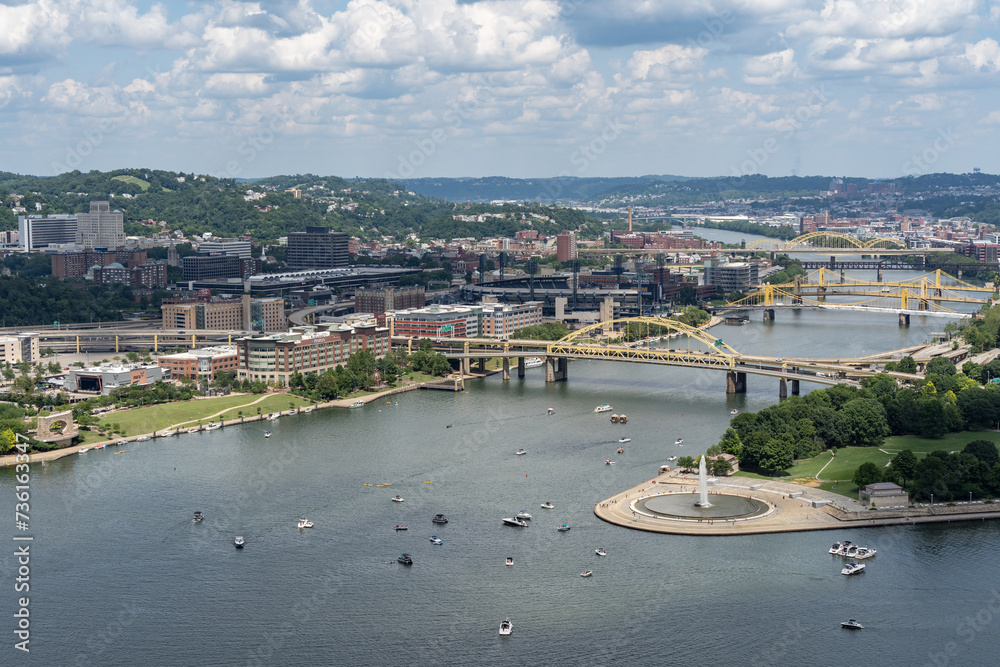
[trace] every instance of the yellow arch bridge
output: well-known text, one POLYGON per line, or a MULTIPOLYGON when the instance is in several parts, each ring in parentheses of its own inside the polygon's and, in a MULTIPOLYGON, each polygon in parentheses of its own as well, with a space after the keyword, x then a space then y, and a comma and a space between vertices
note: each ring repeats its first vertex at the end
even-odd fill
POLYGON ((846 249, 869 250, 874 252, 880 249, 885 250, 898 250, 906 247, 902 242, 895 239, 882 237, 869 239, 862 239, 851 235, 835 232, 824 231, 808 233, 787 241, 776 239, 761 239, 748 244, 745 250, 771 251, 806 250, 820 252, 830 249, 842 250, 846 249))
MULTIPOLYGON (((551 382, 568 379, 568 360, 574 359, 653 364, 723 371, 727 374, 727 393, 745 393, 747 374, 769 376, 779 380, 779 396, 787 396, 790 382, 792 395, 798 394, 800 380, 829 385, 856 382, 879 373, 892 356, 857 359, 795 359, 743 354, 710 333, 674 320, 649 317, 631 317, 611 320, 582 328, 557 341, 511 340, 505 341, 477 338, 437 340, 434 347, 450 358, 460 360, 464 374, 471 372, 472 362, 478 360, 480 372, 485 372, 487 359, 502 358, 504 379, 510 379, 511 361, 516 361, 518 376, 525 377, 525 358, 544 357, 546 381, 551 382), (649 347, 639 343, 620 343, 621 330, 627 329, 662 340, 677 340, 677 347, 649 347)), ((898 379, 908 381, 919 379, 917 375, 889 373, 898 379)), ((407 344, 412 346, 412 339, 407 339, 407 344)))

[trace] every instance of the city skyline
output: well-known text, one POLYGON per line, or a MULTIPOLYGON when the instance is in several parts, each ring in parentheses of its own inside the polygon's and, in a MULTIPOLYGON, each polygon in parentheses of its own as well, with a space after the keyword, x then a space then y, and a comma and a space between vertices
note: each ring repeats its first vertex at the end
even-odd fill
POLYGON ((138 166, 234 177, 310 172, 346 176, 402 178, 506 175, 528 177, 675 174, 688 176, 793 175, 850 175, 887 178, 936 172, 1000 171, 997 159, 980 148, 997 140, 1000 7, 982 1, 768 0, 651 1, 499 0, 480 2, 453 0, 324 0, 190 3, 135 0, 34 0, 0 4, 0 23, 15 27, 0 38, 0 125, 7 140, 0 149, 3 170, 38 175, 138 166))

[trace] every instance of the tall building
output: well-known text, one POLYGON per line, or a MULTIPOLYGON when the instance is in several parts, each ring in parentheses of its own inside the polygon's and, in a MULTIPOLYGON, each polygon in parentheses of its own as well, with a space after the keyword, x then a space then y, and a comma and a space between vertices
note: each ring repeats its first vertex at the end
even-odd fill
POLYGON ((200 243, 197 249, 197 255, 210 255, 214 254, 227 255, 233 255, 243 258, 250 258, 252 255, 252 249, 251 240, 244 238, 215 238, 200 243))
POLYGON ((108 201, 92 201, 90 205, 90 212, 77 214, 77 243, 88 249, 99 248, 115 249, 125 246, 125 237, 123 227, 123 215, 121 211, 111 210, 108 201))
POLYGON ((213 330, 282 332, 287 330, 287 322, 284 312, 284 301, 280 298, 251 299, 245 294, 244 299, 186 300, 164 301, 161 307, 163 329, 194 330, 204 329, 213 330))
POLYGON ((478 337, 482 329, 483 311, 482 306, 444 305, 433 305, 424 308, 389 311, 376 318, 380 323, 385 322, 393 336, 412 336, 424 338, 478 337))
POLYGON ((243 278, 260 273, 261 263, 259 259, 248 256, 244 257, 234 254, 217 254, 205 255, 200 254, 184 257, 182 261, 183 267, 183 277, 184 281, 195 280, 206 280, 232 278, 243 278))
POLYGON ((736 291, 742 292, 755 287, 759 284, 758 271, 758 264, 751 262, 739 262, 719 263, 715 260, 709 260, 705 262, 704 273, 706 285, 715 286, 725 293, 736 291))
POLYGON ((77 243, 78 225, 78 219, 76 214, 60 214, 44 216, 18 216, 19 223, 18 242, 25 252, 32 252, 40 250, 52 245, 71 245, 77 243))
POLYGON ((567 230, 556 236, 557 260, 560 262, 567 262, 578 258, 578 256, 575 236, 575 232, 567 230))
POLYGON ((294 270, 339 268, 348 266, 349 258, 348 246, 349 242, 348 234, 341 232, 334 232, 324 227, 307 227, 305 232, 297 232, 289 233, 287 237, 287 261, 289 269, 294 270))
POLYGON ((424 307, 426 303, 425 288, 421 286, 403 287, 393 287, 358 288, 355 292, 355 312, 380 314, 389 311, 424 307))
POLYGON ((0 361, 12 364, 19 363, 23 361, 34 362, 39 361, 39 335, 17 334, 16 335, 0 336, 0 361))
POLYGON ((81 278, 95 266, 105 267, 115 262, 130 269, 147 262, 147 252, 143 250, 120 250, 103 252, 82 251, 51 254, 52 275, 62 279, 81 278))
POLYGON ((157 363, 162 367, 170 370, 170 376, 175 379, 180 378, 189 378, 197 380, 214 380, 217 373, 224 372, 236 373, 238 368, 238 356, 236 346, 217 346, 190 350, 180 353, 168 355, 163 355, 157 358, 157 363))

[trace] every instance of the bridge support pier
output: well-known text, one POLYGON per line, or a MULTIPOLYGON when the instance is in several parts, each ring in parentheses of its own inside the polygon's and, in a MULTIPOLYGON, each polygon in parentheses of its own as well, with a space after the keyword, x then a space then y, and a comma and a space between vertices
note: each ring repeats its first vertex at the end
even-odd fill
POLYGON ((763 309, 763 322, 773 322, 775 318, 775 313, 774 309, 763 309))
POLYGON ((882 282, 883 280, 883 276, 881 267, 880 265, 877 271, 877 282, 882 282))
POLYGON ((485 357, 478 360, 478 373, 485 374, 487 369, 486 368, 487 360, 485 357))
POLYGON ((526 367, 525 366, 525 357, 518 357, 518 361, 517 374, 519 379, 523 379, 525 376, 526 367))
POLYGON ((843 267, 840 272, 840 284, 844 284, 845 280, 845 275, 843 267))
POLYGON ((929 302, 925 299, 921 299, 918 304, 918 310, 924 311, 929 310, 929 302))
POLYGON ((784 378, 779 378, 779 398, 784 399, 782 398, 787 398, 788 393, 787 380, 784 378))
POLYGON ((732 371, 727 373, 726 394, 742 393, 746 393, 746 372, 734 372, 732 371))
POLYGON ((563 357, 547 357, 545 363, 545 371, 546 375, 545 380, 547 382, 566 381, 567 377, 567 372, 568 360, 563 357))
POLYGON ((502 361, 502 366, 503 380, 506 381, 510 379, 510 361, 508 357, 504 357, 502 361))
POLYGON ((466 357, 467 358, 462 358, 460 363, 461 367, 461 374, 464 376, 471 374, 471 359, 466 357))
POLYGON ((800 381, 794 379, 790 381, 791 389, 791 393, 794 397, 800 395, 800 381))
POLYGON ((907 313, 900 313, 898 318, 899 326, 910 326, 910 315, 907 313))

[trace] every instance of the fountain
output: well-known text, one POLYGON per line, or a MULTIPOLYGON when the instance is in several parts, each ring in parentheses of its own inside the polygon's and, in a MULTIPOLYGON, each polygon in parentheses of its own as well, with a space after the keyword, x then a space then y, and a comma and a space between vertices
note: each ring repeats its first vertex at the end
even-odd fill
POLYGON ((706 456, 702 455, 700 458, 699 471, 699 490, 700 498, 695 504, 696 507, 703 508, 708 508, 712 507, 708 500, 707 479, 706 456))

